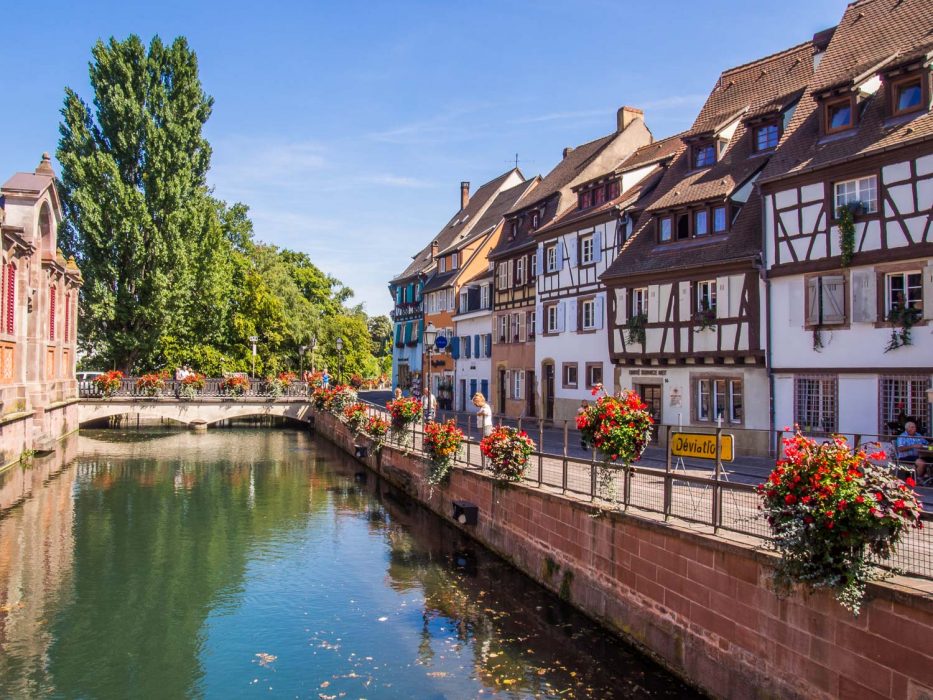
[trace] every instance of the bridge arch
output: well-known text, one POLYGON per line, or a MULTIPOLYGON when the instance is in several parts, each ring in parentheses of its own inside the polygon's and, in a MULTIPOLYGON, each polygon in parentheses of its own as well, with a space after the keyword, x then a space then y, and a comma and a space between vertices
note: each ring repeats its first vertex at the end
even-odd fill
POLYGON ((276 416, 307 424, 311 422, 311 410, 308 402, 291 400, 239 399, 230 401, 208 400, 181 401, 174 399, 103 399, 83 400, 79 405, 79 426, 120 415, 138 416, 142 418, 169 420, 190 426, 199 424, 209 426, 224 420, 252 417, 276 416))

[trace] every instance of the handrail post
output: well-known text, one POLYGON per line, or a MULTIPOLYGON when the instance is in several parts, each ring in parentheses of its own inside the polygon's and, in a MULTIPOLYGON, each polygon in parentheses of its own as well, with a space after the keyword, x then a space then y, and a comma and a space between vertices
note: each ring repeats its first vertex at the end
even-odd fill
POLYGON ((471 446, 472 434, 471 422, 469 418, 469 414, 467 414, 466 423, 466 438, 467 436, 466 445, 467 445, 466 452, 466 462, 468 467, 472 467, 471 460, 471 446))
POLYGON ((538 476, 537 481, 538 487, 541 487, 543 482, 543 466, 544 444, 544 430, 543 419, 538 419, 539 427, 539 438, 538 449, 539 453, 538 460, 538 476))
POLYGON ((562 471, 562 493, 566 493, 568 486, 568 422, 564 419, 563 434, 562 471))
POLYGON ((722 469, 721 448, 722 427, 718 426, 716 432, 716 463, 714 475, 712 511, 712 522, 714 533, 718 533, 720 526, 722 514, 721 511, 721 501, 720 478, 722 469))
POLYGON ((669 520, 672 509, 672 492, 673 488, 672 477, 672 459, 671 436, 673 426, 669 425, 666 428, 666 465, 664 483, 664 502, 663 507, 665 520, 669 520))
POLYGON ((591 450, 590 477, 590 495, 591 501, 595 501, 596 497, 596 484, 597 480, 596 471, 596 450, 594 446, 591 450))

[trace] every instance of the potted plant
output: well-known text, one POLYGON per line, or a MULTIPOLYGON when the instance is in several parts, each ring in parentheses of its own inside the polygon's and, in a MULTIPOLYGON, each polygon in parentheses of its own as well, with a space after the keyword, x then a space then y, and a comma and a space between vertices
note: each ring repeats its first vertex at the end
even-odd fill
POLYGON ((241 374, 233 374, 223 378, 220 384, 220 388, 227 396, 241 396, 250 390, 250 383, 247 377, 241 374))
POLYGON ((357 401, 357 392, 348 386, 344 385, 337 385, 328 392, 326 400, 326 408, 336 417, 341 419, 344 409, 357 401))
POLYGON ((361 432, 368 419, 368 412, 366 404, 357 402, 346 406, 343 410, 343 420, 352 431, 356 434, 361 432))
POLYGON ((401 440, 410 437, 408 429, 411 426, 422 418, 422 404, 418 399, 411 397, 400 397, 400 398, 388 401, 386 407, 390 414, 391 430, 396 439, 401 440))
POLYGON ((431 422, 426 425, 423 444, 426 452, 431 461, 431 467, 428 472, 427 478, 428 482, 434 485, 444 482, 449 476, 450 471, 457 457, 464 438, 462 430, 458 428, 455 421, 451 419, 443 423, 431 422))
POLYGON ((179 396, 188 399, 192 399, 196 397, 198 393, 204 389, 205 385, 205 375, 197 373, 192 373, 185 376, 181 381, 181 385, 179 391, 179 396))
POLYGON ((490 467, 497 480, 505 482, 518 482, 522 480, 530 458, 535 449, 535 443, 524 431, 520 431, 515 428, 506 426, 498 426, 480 442, 481 453, 489 460, 490 467))
POLYGON ((921 506, 913 490, 913 478, 901 482, 888 467, 886 454, 851 450, 842 436, 819 443, 798 431, 784 441, 784 458, 778 461, 766 482, 758 486, 762 510, 772 530, 774 547, 781 557, 773 576, 779 594, 786 595, 796 583, 811 589, 829 589, 843 606, 857 615, 869 581, 885 577, 873 562, 890 556, 909 529, 921 527, 921 506))
POLYGON ((117 370, 112 370, 95 377, 93 381, 96 387, 105 398, 110 398, 120 389, 124 376, 122 372, 117 370))
POLYGON ((148 397, 153 397, 161 393, 165 387, 165 374, 161 373, 146 373, 137 379, 135 386, 136 391, 141 393, 148 397))

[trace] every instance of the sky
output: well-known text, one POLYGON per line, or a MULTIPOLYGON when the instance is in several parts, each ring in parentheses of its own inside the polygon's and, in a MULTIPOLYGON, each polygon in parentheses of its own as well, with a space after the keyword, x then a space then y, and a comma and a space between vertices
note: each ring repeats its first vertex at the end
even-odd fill
POLYGON ((4 70, 0 146, 0 178, 35 168, 43 151, 55 152, 65 86, 91 101, 87 67, 94 42, 136 34, 148 42, 156 34, 166 41, 183 34, 198 56, 201 81, 216 103, 204 131, 214 150, 208 180, 218 198, 249 205, 257 239, 308 253, 316 264, 351 287, 369 314, 386 313, 392 306, 386 285, 458 210, 460 180, 471 181, 473 190, 518 162, 524 175, 545 174, 560 160, 563 147, 584 143, 615 130, 615 110, 624 104, 639 107, 656 139, 687 129, 722 70, 792 46, 837 23, 846 5, 840 0, 786 0, 780 3, 737 1, 671 2, 511 0, 356 2, 247 2, 45 0, 41 3, 11 3, 4 8, 0 60, 4 70))

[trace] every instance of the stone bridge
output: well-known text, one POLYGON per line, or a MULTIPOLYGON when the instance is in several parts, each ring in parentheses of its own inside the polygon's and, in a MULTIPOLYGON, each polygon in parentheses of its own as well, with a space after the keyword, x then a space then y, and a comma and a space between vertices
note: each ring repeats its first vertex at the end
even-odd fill
POLYGON ((203 428, 220 421, 237 418, 271 416, 282 417, 309 424, 313 421, 312 408, 305 397, 254 397, 220 398, 210 397, 181 400, 165 396, 152 398, 138 397, 82 398, 78 406, 78 423, 82 425, 116 416, 127 415, 131 421, 140 418, 171 420, 195 428, 203 428))

